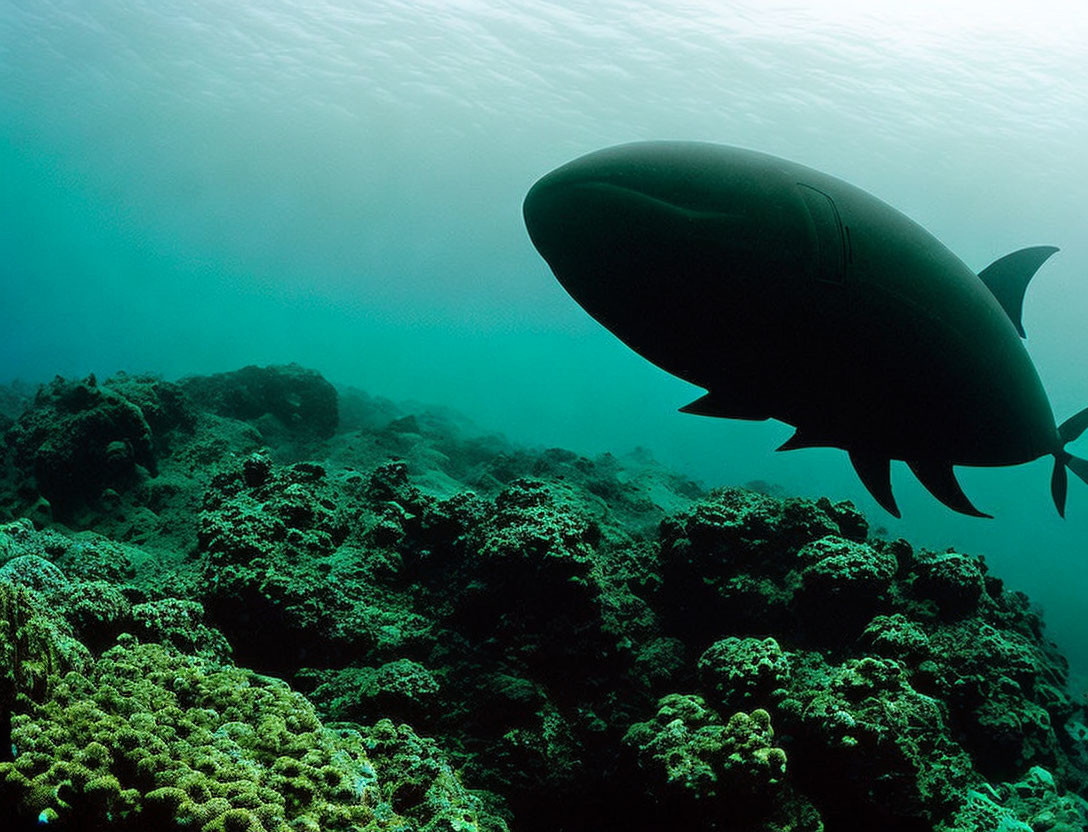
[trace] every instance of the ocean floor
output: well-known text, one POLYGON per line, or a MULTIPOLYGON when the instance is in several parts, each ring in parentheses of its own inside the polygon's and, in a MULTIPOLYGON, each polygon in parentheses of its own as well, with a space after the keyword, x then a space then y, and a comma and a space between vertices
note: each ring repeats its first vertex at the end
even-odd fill
POLYGON ((394 402, 334 386, 314 371, 290 365, 171 380, 125 375, 0 389, 0 429, 5 437, 0 502, 0 813, 12 829, 199 830, 209 832, 380 830, 570 832, 585 830, 936 830, 940 832, 1075 832, 1088 828, 1088 723, 1083 703, 1067 690, 1067 663, 1046 636, 1040 612, 974 555, 916 550, 908 541, 884 539, 851 504, 785 498, 762 484, 712 490, 659 466, 646 451, 586 458, 565 450, 521 447, 440 407, 394 402))

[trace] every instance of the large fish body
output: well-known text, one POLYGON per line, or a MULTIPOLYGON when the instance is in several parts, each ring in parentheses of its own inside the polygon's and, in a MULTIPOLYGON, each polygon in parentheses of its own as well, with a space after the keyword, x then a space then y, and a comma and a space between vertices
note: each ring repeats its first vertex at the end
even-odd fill
POLYGON ((864 483, 884 507, 897 515, 888 472, 890 459, 905 460, 934 495, 956 510, 979 515, 956 484, 952 465, 1011 465, 1054 453, 1057 461, 1053 484, 1058 511, 1064 510, 1066 464, 1083 477, 1088 471, 1062 447, 1086 426, 1085 412, 1059 427, 1033 364, 1021 340, 1020 308, 1028 280, 1056 248, 1042 245, 1009 254, 978 274, 917 223, 862 189, 808 167, 747 149, 695 142, 647 142, 608 148, 570 162, 537 181, 525 199, 524 212, 531 239, 568 292, 594 317, 630 347, 665 370, 708 391, 685 408, 686 412, 740 419, 778 419, 798 428, 784 447, 832 446, 846 449, 864 483))

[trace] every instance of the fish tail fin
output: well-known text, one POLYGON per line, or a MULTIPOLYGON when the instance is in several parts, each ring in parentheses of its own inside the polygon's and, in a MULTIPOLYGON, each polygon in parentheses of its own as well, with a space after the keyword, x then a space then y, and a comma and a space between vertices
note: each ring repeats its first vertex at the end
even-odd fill
POLYGON ((1065 466, 1069 468, 1083 483, 1088 484, 1088 460, 1082 459, 1066 452, 1065 466))
POLYGON ((1060 517, 1065 518, 1065 508, 1068 484, 1068 479, 1065 464, 1065 457, 1072 457, 1064 450, 1054 454, 1055 462, 1051 479, 1051 487, 1052 495, 1056 509, 1060 517))
POLYGON ((1066 451, 1062 450, 1055 454, 1055 464, 1051 481, 1052 493, 1056 507, 1060 516, 1064 518, 1065 505, 1067 486, 1067 476, 1066 469, 1073 472, 1083 483, 1088 484, 1088 460, 1077 457, 1066 451))
MULTIPOLYGON (((1068 477, 1065 469, 1072 471, 1079 479, 1088 484, 1088 460, 1081 459, 1066 451, 1062 449, 1055 453, 1055 464, 1051 481, 1052 494, 1059 516, 1064 517, 1068 477)), ((1088 408, 1085 408, 1062 423, 1057 429, 1063 446, 1081 436, 1088 427, 1088 408)))

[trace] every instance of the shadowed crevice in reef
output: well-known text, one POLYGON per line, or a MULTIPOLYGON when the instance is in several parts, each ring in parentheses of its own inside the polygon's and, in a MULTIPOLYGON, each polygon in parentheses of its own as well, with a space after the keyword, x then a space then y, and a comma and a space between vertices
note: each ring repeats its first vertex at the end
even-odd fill
POLYGON ((0 814, 29 829, 42 817, 65 828, 548 830, 692 828, 710 830, 1076 830, 1084 828, 1088 730, 1081 705, 1068 692, 1066 662, 1046 638, 1039 612, 968 553, 924 551, 874 535, 852 504, 784 498, 741 487, 711 491, 656 464, 644 450, 620 457, 521 447, 440 407, 395 403, 352 389, 337 390, 316 372, 291 365, 171 381, 124 374, 3 392, 5 475, 0 493, 0 710, 0 814))

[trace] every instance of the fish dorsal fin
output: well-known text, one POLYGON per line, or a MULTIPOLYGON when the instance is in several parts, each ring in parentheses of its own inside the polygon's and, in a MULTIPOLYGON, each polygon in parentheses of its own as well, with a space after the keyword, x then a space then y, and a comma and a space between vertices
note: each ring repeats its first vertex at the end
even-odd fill
POLYGON ((1005 311, 1021 337, 1025 337, 1022 321, 1022 311, 1023 301, 1027 286, 1038 269, 1059 248, 1052 246, 1035 246, 1018 250, 998 259, 979 273, 979 277, 989 289, 1005 311))
POLYGON ((849 455, 854 468, 860 479, 870 493, 884 509, 897 518, 901 516, 891 489, 890 474, 890 460, 888 456, 856 451, 850 451, 849 455))
POLYGON ((956 479, 951 463, 933 460, 908 461, 908 465, 925 488, 936 498, 950 508, 958 512, 972 516, 989 518, 993 516, 978 510, 965 495, 956 479))

